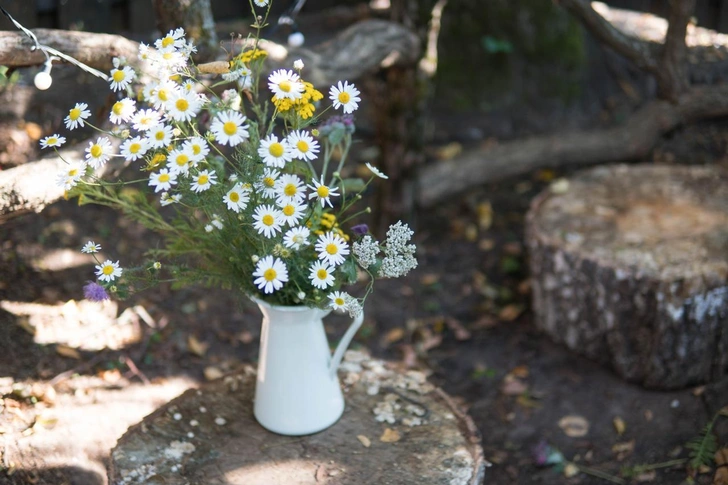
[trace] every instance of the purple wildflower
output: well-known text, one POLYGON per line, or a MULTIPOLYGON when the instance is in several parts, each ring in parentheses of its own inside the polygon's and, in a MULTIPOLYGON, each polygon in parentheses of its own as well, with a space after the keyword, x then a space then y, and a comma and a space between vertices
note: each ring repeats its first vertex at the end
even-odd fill
POLYGON ((351 227, 352 232, 357 235, 361 236, 366 235, 369 231, 367 224, 359 224, 351 227))
POLYGON ((104 287, 95 282, 88 282, 83 288, 85 298, 91 301, 97 302, 109 299, 109 296, 104 287))

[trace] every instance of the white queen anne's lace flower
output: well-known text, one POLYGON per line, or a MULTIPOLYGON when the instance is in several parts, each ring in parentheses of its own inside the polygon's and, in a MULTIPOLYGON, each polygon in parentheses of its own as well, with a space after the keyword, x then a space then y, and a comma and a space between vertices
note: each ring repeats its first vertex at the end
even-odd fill
POLYGON ((417 267, 417 261, 414 255, 416 247, 408 243, 413 234, 408 226, 399 221, 395 224, 391 225, 388 231, 384 249, 385 255, 379 270, 379 276, 383 277, 392 278, 403 276, 413 269, 417 267))
POLYGON ((377 259, 376 257, 380 250, 379 243, 373 239, 370 235, 366 235, 359 241, 353 243, 352 248, 352 252, 356 258, 360 266, 365 269, 376 263, 377 259))

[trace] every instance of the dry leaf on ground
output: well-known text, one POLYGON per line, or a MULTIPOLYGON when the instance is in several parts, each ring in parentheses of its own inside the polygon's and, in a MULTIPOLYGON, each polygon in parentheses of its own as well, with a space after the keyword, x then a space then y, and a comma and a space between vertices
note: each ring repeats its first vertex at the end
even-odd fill
POLYGON ((71 347, 62 344, 56 345, 56 352, 60 355, 64 357, 80 360, 81 356, 79 352, 75 349, 71 347))
POLYGON ((584 417, 576 415, 567 415, 559 420, 558 425, 567 436, 574 438, 582 437, 587 435, 589 430, 589 423, 584 417))
POLYGON ((371 442, 369 438, 363 435, 358 435, 357 438, 364 447, 368 448, 371 446, 371 442))
POLYGON ((385 443, 391 443, 399 441, 401 437, 398 431, 387 427, 381 436, 379 440, 385 443))
POLYGON ((204 357, 210 345, 209 343, 202 342, 197 339, 194 335, 188 335, 187 342, 188 350, 192 353, 200 357, 204 357))
POLYGON ((616 431, 619 436, 620 436, 625 433, 626 428, 626 424, 622 418, 618 416, 613 419, 613 424, 616 431))

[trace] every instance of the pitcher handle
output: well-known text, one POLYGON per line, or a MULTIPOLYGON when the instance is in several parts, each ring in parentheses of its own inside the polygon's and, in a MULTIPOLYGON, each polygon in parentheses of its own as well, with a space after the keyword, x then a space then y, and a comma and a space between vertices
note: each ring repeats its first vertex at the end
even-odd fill
POLYGON ((330 363, 329 372, 330 378, 334 377, 340 364, 344 354, 356 333, 362 324, 364 317, 363 310, 353 321, 340 341, 334 353, 330 363))

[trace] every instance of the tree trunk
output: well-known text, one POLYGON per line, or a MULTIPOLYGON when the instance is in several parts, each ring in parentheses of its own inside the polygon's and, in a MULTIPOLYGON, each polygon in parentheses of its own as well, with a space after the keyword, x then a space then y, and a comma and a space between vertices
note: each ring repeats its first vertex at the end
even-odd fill
POLYGON ((210 0, 153 0, 153 3, 157 21, 157 26, 162 35, 181 27, 185 29, 186 36, 194 40, 198 52, 194 57, 198 62, 209 60, 220 54, 210 0))
POLYGON ((650 388, 673 389, 717 380, 728 373, 728 180, 728 174, 715 168, 648 165, 614 165, 581 172, 559 191, 546 191, 534 200, 527 218, 527 243, 529 248, 533 290, 533 304, 537 326, 570 349, 609 365, 622 377, 650 388))

